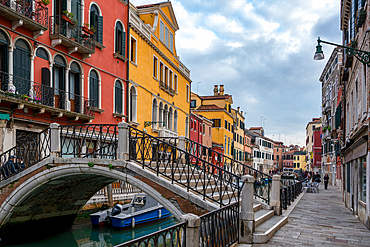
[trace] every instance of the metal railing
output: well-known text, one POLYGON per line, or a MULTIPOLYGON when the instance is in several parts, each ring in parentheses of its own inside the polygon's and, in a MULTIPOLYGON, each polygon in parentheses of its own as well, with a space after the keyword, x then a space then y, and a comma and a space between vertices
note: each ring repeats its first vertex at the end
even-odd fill
POLYGON ((86 125, 60 125, 60 138, 61 146, 60 157, 69 158, 67 157, 93 158, 116 159, 117 147, 117 140, 118 129, 117 125, 109 124, 90 124, 86 125))
POLYGON ((23 170, 34 165, 44 159, 50 156, 50 128, 48 128, 38 134, 36 138, 27 141, 8 150, 0 155, 0 171, 1 169, 0 181, 2 181, 13 176, 23 170))
MULTIPOLYGON (((113 183, 112 184, 112 194, 115 195, 120 194, 139 193, 141 192, 141 190, 134 186, 130 184, 123 181, 117 181, 113 183)), ((103 188, 96 193, 96 195, 105 195, 105 188, 103 188)))
POLYGON ((227 206, 200 216, 201 220, 201 224, 199 229, 200 247, 217 247, 230 246, 238 241, 239 237, 239 202, 237 202, 227 206))
MULTIPOLYGON (((221 167, 226 170, 232 173, 240 176, 248 174, 254 176, 255 180, 254 187, 254 197, 259 198, 269 204, 270 203, 270 199, 272 180, 272 176, 271 176, 260 171, 239 161, 233 159, 224 155, 224 154, 215 151, 211 148, 186 138, 185 149, 188 152, 192 154, 196 157, 209 162, 213 164, 218 167, 221 167)), ((191 159, 190 161, 192 164, 194 160, 191 159)))
POLYGON ((43 6, 40 1, 30 0, 0 0, 0 5, 2 5, 8 7, 9 9, 27 17, 32 20, 46 27, 48 27, 48 8, 43 6))
POLYGON ((233 174, 233 173, 193 155, 173 145, 158 138, 151 136, 146 133, 129 126, 129 154, 130 160, 134 160, 142 165, 143 169, 145 167, 155 172, 157 176, 161 175, 170 179, 172 184, 176 183, 186 187, 187 191, 192 191, 203 196, 203 200, 207 199, 217 203, 221 206, 227 205, 233 202, 239 198, 239 188, 240 176, 233 174))
POLYGON ((153 233, 121 244, 114 246, 117 247, 143 247, 141 246, 150 247, 162 247, 166 246, 173 247, 186 247, 186 229, 187 221, 180 223, 159 231, 153 233))
POLYGON ((2 92, 1 93, 14 98, 25 100, 29 102, 37 103, 43 105, 53 107, 78 113, 90 116, 95 116, 95 112, 93 106, 95 101, 82 96, 67 92, 63 90, 55 88, 42 84, 17 76, 4 72, 0 71, 0 83, 2 92))
POLYGON ((296 183, 294 183, 288 186, 284 186, 284 187, 280 189, 280 207, 282 210, 286 210, 291 203, 299 196, 302 191, 302 182, 305 182, 305 179, 304 181, 300 181, 296 183))
POLYGON ((88 49, 93 53, 95 52, 95 46, 94 35, 89 35, 83 32, 82 27, 83 26, 79 26, 71 21, 67 21, 64 16, 65 15, 57 15, 55 16, 50 16, 50 25, 49 29, 50 35, 62 35, 72 41, 76 42, 84 47, 88 49))

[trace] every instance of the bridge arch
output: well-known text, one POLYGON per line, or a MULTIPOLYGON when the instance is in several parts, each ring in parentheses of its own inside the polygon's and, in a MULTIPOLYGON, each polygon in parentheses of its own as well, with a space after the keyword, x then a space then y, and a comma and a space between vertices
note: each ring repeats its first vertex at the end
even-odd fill
POLYGON ((45 170, 31 177, 24 182, 13 191, 2 204, 0 210, 0 227, 7 225, 12 225, 23 222, 32 222, 36 220, 46 220, 46 224, 50 224, 51 219, 64 217, 65 220, 64 225, 72 224, 78 212, 92 196, 97 191, 116 180, 122 180, 138 188, 148 194, 160 203, 171 212, 173 216, 180 220, 182 212, 153 188, 131 175, 121 171, 98 165, 91 167, 85 164, 65 164, 45 170), (48 205, 44 204, 48 201, 48 205))

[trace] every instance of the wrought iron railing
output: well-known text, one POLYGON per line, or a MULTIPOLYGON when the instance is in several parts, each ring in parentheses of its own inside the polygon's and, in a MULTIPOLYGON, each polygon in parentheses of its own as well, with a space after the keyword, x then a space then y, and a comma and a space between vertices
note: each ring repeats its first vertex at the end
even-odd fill
POLYGON ((12 148, 5 152, 0 155, 0 171, 1 169, 0 181, 2 181, 13 176, 23 170, 33 165, 50 156, 50 128, 48 128, 38 134, 36 138, 28 140, 25 142, 12 148))
MULTIPOLYGON (((141 192, 141 190, 134 186, 130 184, 123 181, 117 181, 113 183, 112 184, 112 194, 115 195, 120 194, 139 193, 141 192)), ((96 195, 104 195, 105 193, 105 188, 103 188, 96 193, 96 195)))
POLYGON ((280 189, 280 207, 282 210, 286 210, 291 203, 297 198, 302 191, 302 183, 306 181, 305 179, 304 181, 300 181, 287 186, 282 186, 284 187, 280 189))
POLYGON ((61 146, 60 157, 68 157, 95 158, 112 159, 116 159, 117 147, 118 135, 117 137, 118 129, 117 125, 107 124, 90 124, 86 125, 60 125, 60 138, 61 146))
POLYGON ((230 246, 238 241, 239 237, 239 202, 237 202, 227 206, 203 215, 201 217, 201 224, 199 229, 200 247, 217 247, 230 246))
MULTIPOLYGON (((259 198, 263 201, 269 204, 270 203, 270 199, 272 180, 272 176, 271 176, 260 171, 239 161, 233 159, 223 154, 213 150, 212 148, 208 147, 189 139, 186 139, 185 148, 186 151, 192 154, 196 157, 211 163, 218 167, 221 167, 226 170, 232 173, 240 176, 248 174, 254 176, 255 180, 254 185, 254 194, 255 198, 259 198)), ((192 163, 195 161, 191 159, 190 162, 192 163)))
POLYGON ((173 247, 186 247, 186 228, 187 222, 184 222, 177 224, 162 230, 153 233, 115 246, 116 247, 166 247, 164 246, 173 247))
POLYGON ((46 27, 48 27, 48 8, 41 3, 41 1, 29 0, 0 0, 0 5, 6 6, 7 7, 11 10, 16 12, 27 17, 32 20, 46 27))
POLYGON ((37 103, 42 105, 49 106, 82 114, 90 116, 95 116, 95 112, 93 107, 92 107, 94 100, 88 98, 83 96, 67 92, 63 90, 51 87, 47 85, 42 84, 17 76, 4 72, 0 71, 0 83, 2 92, 1 93, 11 97, 24 100, 30 102, 37 103))
POLYGON ((130 159, 140 163, 144 167, 153 170, 157 175, 161 175, 170 179, 172 183, 176 183, 186 187, 187 191, 192 191, 201 195, 203 199, 207 199, 217 203, 221 206, 230 204, 239 198, 239 188, 240 176, 236 175, 231 172, 200 158, 156 137, 151 136, 146 133, 129 126, 129 155, 130 159))
POLYGON ((71 20, 65 19, 65 15, 57 15, 55 16, 50 16, 50 25, 49 29, 50 35, 62 35, 72 41, 76 42, 81 45, 88 49, 90 49, 93 54, 95 51, 95 47, 94 34, 90 35, 82 31, 82 26, 79 26, 71 20))

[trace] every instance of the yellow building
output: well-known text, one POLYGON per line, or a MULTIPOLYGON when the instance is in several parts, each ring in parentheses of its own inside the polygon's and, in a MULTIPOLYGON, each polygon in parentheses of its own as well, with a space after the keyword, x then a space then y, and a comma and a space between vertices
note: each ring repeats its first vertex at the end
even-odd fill
POLYGON ((214 96, 199 96, 193 93, 191 95, 192 105, 192 110, 213 121, 212 134, 212 141, 217 143, 223 145, 224 149, 224 154, 232 159, 232 147, 233 137, 232 128, 234 122, 234 118, 232 114, 232 110, 231 106, 233 102, 232 96, 224 93, 224 86, 220 85, 219 91, 217 84, 214 89, 214 96))
POLYGON ((296 170, 303 169, 301 170, 306 170, 306 152, 304 151, 296 151, 294 152, 293 161, 293 168, 296 170))
POLYGON ((162 3, 145 5, 135 7, 130 3, 130 38, 129 43, 130 47, 129 60, 129 82, 130 86, 129 97, 129 124, 145 131, 154 136, 188 136, 190 103, 190 71, 181 63, 177 54, 175 43, 175 33, 179 29, 171 3, 172 2, 164 2, 162 3))
POLYGON ((230 109, 234 119, 233 128, 234 131, 233 136, 234 143, 233 141, 233 155, 234 159, 239 161, 244 162, 244 132, 245 126, 244 121, 245 119, 243 115, 243 111, 240 111, 240 107, 237 107, 237 109, 230 109))

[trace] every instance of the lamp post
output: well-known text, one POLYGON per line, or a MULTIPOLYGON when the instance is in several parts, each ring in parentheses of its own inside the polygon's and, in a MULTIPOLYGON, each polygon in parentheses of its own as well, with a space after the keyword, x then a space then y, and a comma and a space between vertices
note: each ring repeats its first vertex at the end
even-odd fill
POLYGON ((352 54, 364 64, 368 66, 370 66, 370 52, 361 50, 354 48, 349 47, 321 40, 318 36, 318 41, 317 39, 318 44, 316 47, 316 51, 314 55, 314 60, 322 60, 324 59, 324 55, 322 49, 321 43, 327 44, 339 47, 346 49, 346 53, 347 55, 352 54))

